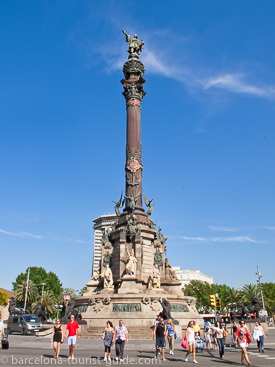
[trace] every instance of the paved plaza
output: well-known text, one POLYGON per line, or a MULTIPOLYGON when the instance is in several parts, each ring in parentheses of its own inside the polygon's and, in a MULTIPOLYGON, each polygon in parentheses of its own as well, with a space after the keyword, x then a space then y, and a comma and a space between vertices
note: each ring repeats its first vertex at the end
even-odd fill
MULTIPOLYGON (((115 352, 113 347, 111 352, 112 362, 103 362, 103 342, 100 340, 92 340, 84 339, 77 342, 75 357, 74 361, 68 360, 68 348, 65 341, 61 348, 60 359, 56 361, 53 357, 53 351, 50 347, 50 339, 32 336, 10 335, 9 338, 10 346, 10 350, 0 350, 0 365, 4 366, 25 365, 23 366, 68 365, 90 366, 115 365, 123 365, 127 366, 136 365, 170 366, 189 365, 193 365, 191 357, 187 363, 183 361, 185 353, 180 344, 180 340, 176 340, 175 353, 174 357, 166 354, 167 361, 154 360, 154 344, 153 340, 130 340, 129 344, 125 346, 125 363, 115 361, 115 352)), ((202 353, 197 353, 197 360, 200 366, 215 366, 219 367, 228 366, 240 366, 240 349, 230 348, 226 348, 224 361, 218 358, 218 351, 210 351, 206 350, 202 353)), ((275 329, 270 329, 266 341, 266 345, 265 353, 258 353, 255 341, 249 348, 249 356, 253 366, 262 366, 266 367, 275 365, 275 329)))

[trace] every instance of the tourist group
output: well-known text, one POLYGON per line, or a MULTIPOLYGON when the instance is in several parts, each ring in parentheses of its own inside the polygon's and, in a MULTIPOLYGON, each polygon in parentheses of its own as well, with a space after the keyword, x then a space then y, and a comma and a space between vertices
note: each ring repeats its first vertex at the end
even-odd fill
MULTIPOLYGON (((183 339, 180 346, 187 350, 183 361, 187 362, 190 354, 193 358, 193 363, 197 364, 196 355, 196 351, 204 348, 204 342, 207 349, 215 349, 219 350, 220 359, 224 359, 224 348, 228 334, 226 326, 222 319, 221 322, 217 321, 212 325, 208 320, 204 324, 204 330, 200 329, 195 320, 189 322, 183 339)), ((234 345, 241 347, 241 362, 243 365, 245 360, 249 366, 251 364, 247 352, 247 348, 253 338, 257 343, 258 351, 264 353, 264 342, 265 334, 260 322, 256 322, 254 328, 252 337, 244 320, 240 320, 238 327, 234 320, 231 330, 231 339, 234 345)), ((101 337, 104 345, 104 362, 111 361, 111 347, 115 344, 116 361, 123 361, 125 343, 128 343, 128 330, 121 319, 115 328, 111 321, 107 321, 101 337)), ((165 361, 165 350, 168 342, 170 355, 174 355, 174 342, 178 337, 172 320, 170 318, 165 324, 163 318, 158 316, 154 322, 153 335, 153 339, 156 343, 155 359, 160 354, 162 360, 165 361)), ((59 320, 56 320, 51 339, 55 353, 54 358, 59 359, 60 347, 64 337, 68 340, 69 352, 69 360, 74 359, 75 347, 77 339, 80 339, 79 326, 73 315, 71 315, 64 334, 63 328, 59 320)))

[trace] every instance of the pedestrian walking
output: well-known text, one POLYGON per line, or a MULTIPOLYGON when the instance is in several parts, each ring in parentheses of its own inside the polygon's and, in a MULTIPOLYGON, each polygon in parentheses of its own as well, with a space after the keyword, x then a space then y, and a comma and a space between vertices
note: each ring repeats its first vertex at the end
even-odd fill
POLYGON ((193 326, 195 333, 199 333, 199 336, 201 331, 201 330, 199 325, 197 324, 196 320, 193 320, 193 326))
POLYGON ((221 328, 225 329, 224 330, 224 338, 223 336, 224 341, 224 345, 226 345, 226 341, 227 337, 228 336, 226 323, 224 319, 222 317, 221 322, 221 328))
POLYGON ((169 346, 170 354, 173 355, 174 355, 174 348, 175 332, 175 328, 173 323, 171 319, 169 319, 167 325, 167 335, 169 346))
POLYGON ((104 360, 102 361, 111 361, 111 355, 110 357, 111 351, 111 347, 113 344, 113 340, 115 335, 112 322, 111 321, 107 321, 106 326, 102 335, 102 338, 104 342, 105 349, 104 356, 104 360))
POLYGON ((124 353, 125 341, 128 345, 128 333, 127 329, 123 324, 123 320, 119 320, 119 325, 115 328, 114 333, 113 340, 113 344, 115 341, 116 359, 118 361, 120 357, 120 361, 123 362, 123 357, 124 353))
POLYGON ((5 336, 4 329, 4 322, 3 324, 1 313, 0 315, 0 336, 4 337, 5 336))
POLYGON ((212 350, 211 336, 212 330, 211 324, 209 322, 209 325, 205 326, 205 331, 204 329, 205 337, 206 349, 210 349, 212 350))
POLYGON ((241 363, 244 364, 244 359, 247 361, 248 365, 251 365, 251 363, 248 356, 247 351, 248 344, 250 344, 252 338, 249 331, 248 330, 245 326, 245 322, 244 321, 240 321, 240 325, 237 329, 235 340, 235 344, 237 344, 237 341, 242 350, 241 359, 241 363))
POLYGON ((211 324, 209 320, 205 320, 207 321, 204 321, 204 330, 205 332, 206 328, 210 328, 211 326, 211 324))
POLYGON ((156 319, 154 323, 154 327, 159 321, 160 315, 158 315, 157 314, 156 319))
POLYGON ((233 320, 233 322, 231 330, 231 341, 233 345, 235 342, 236 335, 237 329, 237 327, 236 320, 233 320))
POLYGON ((164 321, 162 317, 160 317, 159 320, 159 322, 155 325, 153 333, 153 340, 156 340, 156 350, 155 359, 156 357, 157 359, 159 350, 161 350, 162 356, 162 360, 165 361, 165 351, 167 339, 167 329, 166 325, 164 325, 163 321, 164 321))
POLYGON ((196 350, 195 346, 196 346, 195 338, 195 334, 194 325, 193 321, 190 321, 188 324, 185 336, 188 342, 188 350, 185 356, 185 362, 188 362, 188 355, 192 353, 193 355, 193 361, 194 363, 198 363, 196 360, 196 350))
POLYGON ((54 326, 52 335, 51 340, 52 343, 53 341, 53 346, 55 353, 54 358, 58 359, 59 357, 61 343, 63 343, 63 329, 59 319, 56 320, 56 325, 54 326))
POLYGON ((78 323, 74 320, 74 316, 72 314, 70 317, 70 321, 67 325, 65 336, 66 339, 68 336, 69 355, 69 360, 73 360, 74 359, 74 355, 76 342, 77 339, 80 339, 79 328, 79 327, 78 323))
POLYGON ((264 338, 266 338, 263 327, 262 327, 260 322, 256 322, 255 325, 253 333, 253 337, 254 339, 257 343, 258 351, 260 352, 261 350, 264 354, 264 338))
POLYGON ((225 331, 223 327, 222 327, 220 322, 218 321, 216 321, 214 326, 213 329, 215 331, 216 339, 218 344, 220 357, 222 360, 224 357, 224 341, 225 331))

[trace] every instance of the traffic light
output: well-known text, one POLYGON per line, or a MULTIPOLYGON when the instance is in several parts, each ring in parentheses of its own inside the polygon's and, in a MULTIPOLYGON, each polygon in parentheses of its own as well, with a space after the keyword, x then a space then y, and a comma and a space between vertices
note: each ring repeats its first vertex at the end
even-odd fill
POLYGON ((210 305, 216 307, 216 296, 215 295, 211 295, 209 296, 210 300, 210 305))
POLYGON ((221 303, 220 299, 216 299, 216 306, 217 310, 221 310, 221 303))

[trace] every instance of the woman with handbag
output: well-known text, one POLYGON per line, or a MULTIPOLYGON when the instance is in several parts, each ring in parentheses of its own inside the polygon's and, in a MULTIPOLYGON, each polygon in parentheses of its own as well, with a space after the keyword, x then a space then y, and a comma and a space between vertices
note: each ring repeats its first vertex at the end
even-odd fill
POLYGON ((190 321, 188 324, 185 336, 186 341, 187 339, 188 345, 188 350, 185 356, 185 362, 188 362, 188 355, 192 353, 193 355, 193 361, 194 363, 198 363, 196 360, 196 350, 195 345, 196 347, 195 336, 195 331, 193 327, 194 325, 193 321, 190 321))
POLYGON ((111 361, 110 352, 111 354, 111 347, 113 344, 114 332, 113 325, 111 321, 107 321, 106 326, 102 335, 102 340, 103 338, 105 348, 104 359, 103 361, 111 361))
POLYGON ((249 360, 248 353, 247 355, 247 350, 248 344, 252 343, 251 342, 251 338, 252 338, 249 331, 248 330, 245 326, 245 322, 244 321, 240 321, 240 325, 237 329, 235 340, 235 344, 237 344, 237 341, 242 350, 241 360, 241 364, 244 364, 244 358, 247 362, 249 366, 250 365, 252 364, 249 360))
POLYGON ((219 321, 216 321, 214 326, 213 329, 215 333, 217 342, 218 343, 220 358, 223 359, 224 357, 224 337, 228 336, 226 332, 219 321))

